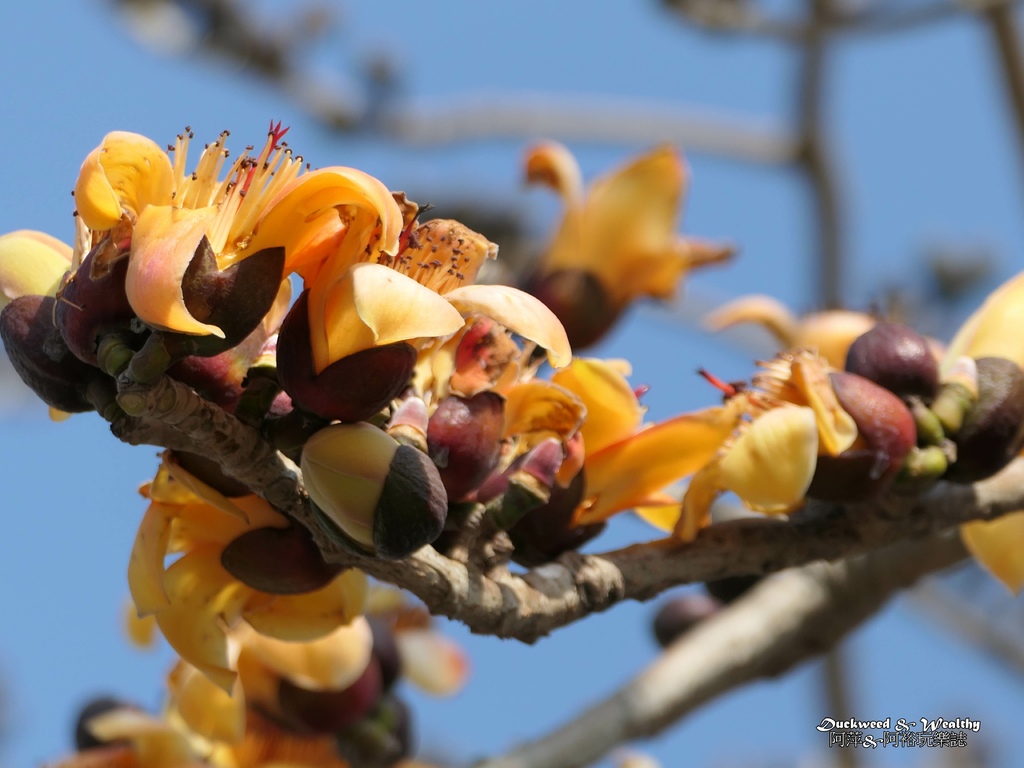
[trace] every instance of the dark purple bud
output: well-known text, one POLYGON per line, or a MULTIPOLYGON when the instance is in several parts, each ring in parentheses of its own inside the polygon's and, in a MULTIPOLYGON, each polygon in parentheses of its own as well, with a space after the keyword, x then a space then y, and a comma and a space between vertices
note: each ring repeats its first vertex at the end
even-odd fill
POLYGON ((435 541, 443 531, 448 512, 448 498, 437 469, 428 457, 420 451, 407 445, 399 445, 392 459, 373 518, 373 543, 378 556, 389 559, 400 559, 435 541))
POLYGON ((386 696, 369 716, 345 729, 336 735, 340 755, 353 765, 369 768, 390 768, 411 755, 414 745, 411 714, 407 705, 400 699, 394 696, 386 696))
POLYGON ((225 474, 217 463, 211 459, 194 453, 182 451, 174 451, 171 455, 173 461, 194 477, 225 496, 230 498, 248 495, 252 493, 250 489, 239 481, 225 474))
POLYGON ((383 691, 387 692, 397 681, 402 671, 402 665, 394 633, 389 623, 379 617, 368 617, 373 639, 373 654, 380 665, 383 691))
POLYGON ((308 316, 308 291, 302 293, 284 320, 279 333, 277 353, 277 368, 281 385, 296 406, 325 419, 353 422, 362 421, 378 412, 404 391, 410 379, 417 357, 415 348, 403 342, 364 350, 336 361, 316 375, 314 366, 308 316))
POLYGON ((679 637, 705 619, 721 610, 722 602, 715 598, 698 593, 691 593, 670 598, 661 605, 655 615, 652 628, 658 644, 662 647, 666 647, 679 637))
POLYGON ((601 533, 606 526, 604 522, 572 527, 574 513, 582 499, 585 485, 584 474, 581 470, 566 487, 554 485, 548 502, 526 513, 508 532, 515 548, 512 558, 516 562, 527 567, 534 567, 549 562, 565 552, 577 549, 601 533))
POLYGON ((73 355, 53 324, 54 299, 50 297, 26 295, 9 302, 0 313, 0 334, 12 365, 24 382, 49 406, 68 412, 85 412, 93 408, 85 396, 90 381, 102 375, 97 369, 83 362, 73 355))
POLYGON ((721 603, 726 605, 736 600, 752 588, 765 577, 760 574, 749 574, 718 579, 705 582, 704 586, 707 593, 721 603))
POLYGON ((125 282, 128 265, 127 253, 113 260, 106 259, 112 244, 106 239, 87 255, 77 270, 59 291, 55 311, 55 320, 58 330, 73 354, 81 360, 92 365, 97 365, 97 348, 99 338, 104 334, 116 332, 132 338, 138 335, 130 332, 130 325, 135 315, 125 292, 125 282), (102 268, 94 269, 98 260, 103 263, 102 268))
POLYGON ((945 475, 946 479, 961 483, 972 483, 990 476, 1006 466, 1018 453, 1024 440, 1024 373, 1013 361, 996 357, 977 359, 978 387, 978 400, 966 415, 962 427, 953 439, 956 445, 956 462, 952 464, 945 475))
POLYGON ((908 327, 895 323, 879 323, 854 341, 847 354, 846 370, 861 376, 903 397, 917 396, 930 400, 935 394, 939 386, 938 364, 924 337, 908 327))
POLYGON ((549 307, 564 326, 570 344, 575 351, 592 345, 604 337, 619 318, 623 307, 613 306, 607 291, 594 274, 571 268, 550 273, 533 275, 527 283, 525 289, 549 307))
POLYGON ((429 421, 427 435, 428 453, 437 466, 450 500, 460 501, 477 488, 496 466, 500 451, 500 443, 504 427, 504 398, 492 392, 481 392, 469 398, 450 396, 441 401, 429 421))
POLYGON ((221 553, 221 563, 230 574, 249 587, 266 593, 283 595, 307 593, 324 587, 344 569, 341 565, 326 562, 308 530, 296 523, 284 528, 265 527, 246 532, 229 543, 221 553))
POLYGON ((91 700, 82 707, 76 719, 74 731, 74 741, 76 750, 80 751, 105 746, 109 743, 101 741, 89 730, 88 724, 91 719, 117 709, 139 709, 135 706, 127 703, 120 699, 110 696, 100 696, 91 700))

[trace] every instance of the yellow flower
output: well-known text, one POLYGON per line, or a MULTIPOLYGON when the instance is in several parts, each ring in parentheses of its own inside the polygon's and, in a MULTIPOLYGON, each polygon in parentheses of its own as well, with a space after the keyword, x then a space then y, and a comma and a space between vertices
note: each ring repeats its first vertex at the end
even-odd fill
POLYGON ((845 367, 847 352, 853 341, 876 325, 877 320, 868 314, 853 311, 837 310, 811 313, 799 318, 780 302, 768 296, 753 295, 742 297, 723 305, 705 318, 705 324, 711 331, 719 331, 743 323, 754 323, 760 325, 774 337, 781 349, 805 348, 816 352, 828 361, 830 365, 840 370, 845 367))
POLYGON ((124 706, 109 710, 89 719, 85 724, 86 729, 96 740, 109 745, 84 750, 56 763, 49 764, 48 768, 174 768, 201 768, 208 765, 191 743, 187 734, 165 719, 152 716, 132 707, 124 706))
POLYGON ((280 142, 287 129, 272 125, 265 144, 254 158, 247 149, 231 164, 224 179, 219 177, 228 157, 225 132, 204 149, 193 172, 186 169, 188 150, 193 136, 190 130, 178 137, 173 147, 174 161, 157 144, 144 136, 126 132, 110 132, 84 161, 74 191, 79 221, 89 232, 79 238, 87 249, 111 233, 115 235, 115 259, 123 248, 130 248, 126 288, 128 299, 139 318, 153 326, 189 334, 224 336, 221 328, 197 320, 186 307, 181 284, 204 239, 209 244, 221 270, 265 248, 266 237, 281 239, 280 231, 265 232, 263 239, 254 236, 273 196, 302 170, 302 161, 280 142))
MULTIPOLYGON (((258 553, 280 545, 272 529, 287 530, 289 522, 262 499, 253 495, 229 499, 194 477, 167 458, 153 482, 142 489, 151 502, 141 522, 129 563, 129 587, 139 615, 152 615, 171 646, 224 690, 230 690, 236 676, 229 659, 225 630, 244 621, 261 633, 289 640, 309 640, 328 633, 362 613, 366 594, 366 576, 354 569, 317 573, 313 586, 287 586, 272 593, 248 585, 232 574, 242 570, 260 572, 237 562, 241 540, 257 548, 254 556, 264 568, 270 561, 258 553), (165 568, 165 556, 178 553, 182 556, 165 568), (267 535, 271 541, 258 541, 267 535)), ((283 567, 288 567, 287 550, 279 549, 277 557, 283 567)))
POLYGON ((686 181, 686 171, 680 156, 669 146, 659 147, 620 169, 595 181, 585 196, 579 166, 565 146, 549 142, 531 148, 526 157, 526 180, 545 184, 559 193, 565 203, 564 219, 530 283, 530 290, 551 306, 567 328, 574 348, 588 346, 603 335, 629 303, 643 295, 665 300, 674 296, 678 280, 691 268, 728 259, 732 249, 680 237, 674 232, 686 181))

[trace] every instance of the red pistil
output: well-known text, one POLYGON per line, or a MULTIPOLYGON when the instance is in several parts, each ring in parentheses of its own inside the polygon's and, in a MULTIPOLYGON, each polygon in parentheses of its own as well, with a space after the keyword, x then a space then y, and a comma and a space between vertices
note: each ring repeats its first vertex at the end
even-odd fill
POLYGON ((725 399, 734 397, 745 388, 744 382, 725 382, 705 369, 697 369, 697 373, 708 381, 713 386, 723 392, 725 399))
POLYGON ((281 140, 288 132, 290 130, 290 126, 282 128, 282 122, 278 121, 275 126, 274 121, 271 121, 268 133, 273 142, 272 150, 276 150, 280 148, 279 144, 281 140))

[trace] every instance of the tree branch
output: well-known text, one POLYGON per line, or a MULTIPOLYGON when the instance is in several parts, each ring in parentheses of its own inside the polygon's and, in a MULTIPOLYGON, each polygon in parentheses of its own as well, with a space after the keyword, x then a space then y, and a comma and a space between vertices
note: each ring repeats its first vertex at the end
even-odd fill
POLYGON ((186 436, 193 451, 218 458, 223 469, 283 512, 309 528, 329 560, 362 569, 370 575, 406 589, 421 599, 431 612, 463 622, 474 632, 529 642, 593 613, 605 610, 623 600, 646 600, 675 585, 752 573, 766 573, 814 561, 864 553, 895 541, 922 538, 970 520, 992 518, 1024 507, 1024 459, 1019 459, 998 475, 972 487, 943 484, 917 499, 892 495, 874 503, 843 506, 812 501, 800 512, 786 519, 752 518, 712 525, 688 544, 668 538, 595 555, 568 552, 553 562, 518 575, 504 568, 486 572, 472 563, 455 562, 427 546, 405 560, 391 561, 355 554, 341 547, 331 524, 315 511, 304 491, 300 470, 252 429, 179 382, 164 378, 149 386, 121 379, 119 401, 138 421, 123 419, 115 423, 115 434, 127 443, 135 442, 132 424, 140 425, 151 440, 155 421, 169 427, 165 446, 186 436))
POLYGON ((829 648, 882 607, 892 595, 927 574, 952 565, 964 557, 965 552, 957 537, 946 536, 914 543, 903 543, 860 557, 829 564, 817 563, 791 570, 761 584, 720 614, 709 618, 681 638, 623 688, 548 735, 519 747, 506 755, 478 763, 476 768, 577 768, 593 763, 619 744, 654 735, 713 698, 758 678, 774 677, 829 648))

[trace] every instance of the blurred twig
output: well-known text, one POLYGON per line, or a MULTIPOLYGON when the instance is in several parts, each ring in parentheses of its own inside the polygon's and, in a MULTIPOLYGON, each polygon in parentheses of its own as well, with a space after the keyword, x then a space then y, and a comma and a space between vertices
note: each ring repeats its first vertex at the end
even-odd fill
POLYGON ((1007 4, 991 5, 981 13, 980 17, 987 22, 991 32, 1007 95, 1014 116, 1017 136, 1021 152, 1021 160, 1024 161, 1024 55, 1022 55, 1019 26, 1017 22, 1015 8, 1007 4))

